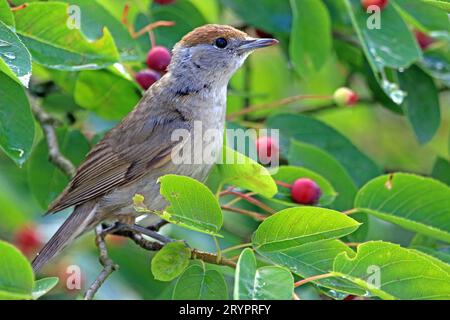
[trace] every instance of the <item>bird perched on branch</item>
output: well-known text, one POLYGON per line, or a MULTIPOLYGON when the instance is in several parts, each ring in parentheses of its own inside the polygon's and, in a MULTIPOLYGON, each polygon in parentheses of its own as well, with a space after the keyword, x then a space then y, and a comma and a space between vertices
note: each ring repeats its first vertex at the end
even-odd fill
POLYGON ((273 39, 256 39, 232 27, 223 25, 205 25, 194 30, 185 36, 174 47, 172 60, 167 73, 147 91, 138 105, 91 150, 64 191, 49 207, 48 213, 53 213, 74 206, 74 211, 44 247, 32 263, 35 272, 77 237, 104 221, 119 221, 133 224, 136 216, 133 206, 132 197, 138 193, 144 195, 146 206, 155 211, 163 210, 167 204, 159 193, 158 177, 167 174, 175 174, 189 176, 201 181, 207 177, 213 163, 199 161, 185 162, 173 161, 174 155, 198 148, 197 142, 203 140, 199 133, 212 129, 218 132, 218 136, 201 146, 202 151, 207 149, 214 154, 220 154, 225 118, 227 86, 231 77, 243 63, 250 53, 256 49, 273 45, 279 42, 273 39), (189 132, 189 139, 173 139, 173 133, 178 130, 189 132), (202 130, 193 130, 198 123, 202 130))

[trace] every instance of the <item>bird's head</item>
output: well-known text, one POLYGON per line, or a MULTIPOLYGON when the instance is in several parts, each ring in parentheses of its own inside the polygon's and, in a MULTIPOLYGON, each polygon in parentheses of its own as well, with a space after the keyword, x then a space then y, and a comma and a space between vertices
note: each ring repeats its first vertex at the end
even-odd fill
POLYGON ((247 34, 230 26, 224 25, 206 25, 197 28, 183 37, 181 41, 174 46, 172 63, 169 67, 169 71, 174 72, 193 72, 198 76, 213 81, 227 82, 235 72, 243 63, 250 53, 257 49, 273 45, 278 43, 276 39, 252 38, 247 34))

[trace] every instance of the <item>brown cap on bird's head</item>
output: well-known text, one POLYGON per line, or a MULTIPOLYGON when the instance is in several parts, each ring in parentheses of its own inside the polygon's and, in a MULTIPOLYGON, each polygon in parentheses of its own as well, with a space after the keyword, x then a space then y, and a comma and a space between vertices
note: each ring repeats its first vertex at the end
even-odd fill
POLYGON ((227 39, 235 39, 244 40, 250 37, 246 33, 227 25, 208 24, 197 28, 185 35, 180 42, 184 46, 189 47, 194 46, 200 44, 207 44, 212 43, 219 37, 227 39))

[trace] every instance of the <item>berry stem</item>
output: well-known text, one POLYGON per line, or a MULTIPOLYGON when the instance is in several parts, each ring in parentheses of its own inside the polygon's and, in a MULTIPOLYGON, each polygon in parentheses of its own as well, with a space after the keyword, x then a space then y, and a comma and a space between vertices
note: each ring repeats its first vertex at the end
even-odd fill
POLYGON ((328 278, 333 277, 335 276, 331 273, 328 273, 324 274, 318 275, 303 279, 299 281, 294 283, 294 287, 296 288, 307 283, 318 280, 328 278))
POLYGON ((296 95, 272 102, 264 104, 250 106, 244 109, 231 113, 227 115, 227 120, 231 120, 239 116, 247 114, 252 112, 261 110, 274 109, 297 101, 309 99, 332 99, 333 97, 329 95, 296 95))
POLYGON ((292 188, 292 185, 281 181, 275 180, 276 184, 283 187, 290 189, 292 188))
POLYGON ((28 4, 26 3, 20 5, 19 6, 13 7, 10 10, 13 12, 18 11, 24 9, 28 7, 28 4))
POLYGON ((354 214, 358 212, 358 209, 354 208, 346 211, 341 212, 346 215, 350 215, 354 214))
POLYGON ((250 203, 255 205, 267 212, 271 214, 275 213, 275 210, 258 200, 250 196, 252 195, 246 194, 228 189, 228 190, 221 191, 220 196, 231 195, 233 195, 243 199, 250 203))
POLYGON ((256 212, 239 208, 223 205, 220 207, 224 210, 225 210, 241 214, 254 218, 255 220, 262 221, 266 219, 267 217, 256 212))

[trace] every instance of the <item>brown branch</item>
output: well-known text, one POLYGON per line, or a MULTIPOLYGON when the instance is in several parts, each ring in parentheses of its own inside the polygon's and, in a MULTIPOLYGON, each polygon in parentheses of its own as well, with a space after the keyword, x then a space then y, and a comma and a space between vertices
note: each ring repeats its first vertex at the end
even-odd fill
POLYGON ((208 263, 213 264, 228 266, 234 268, 236 268, 236 263, 233 261, 229 259, 221 258, 219 260, 217 255, 212 253, 200 251, 196 249, 192 249, 191 258, 192 259, 199 259, 203 261, 208 263))
POLYGON ((71 178, 74 176, 76 170, 75 167, 70 160, 67 159, 60 151, 59 145, 57 139, 55 127, 58 123, 58 121, 40 107, 39 103, 35 97, 28 95, 30 102, 31 108, 34 115, 37 120, 42 128, 48 147, 49 157, 49 161, 51 162, 65 174, 71 178))
POLYGON ((85 300, 92 300, 99 289, 105 281, 114 271, 118 270, 119 266, 112 261, 109 257, 106 245, 105 238, 106 235, 103 233, 103 229, 101 225, 98 225, 95 230, 96 234, 96 244, 99 250, 99 260, 103 267, 103 269, 89 288, 86 292, 85 296, 85 300))

